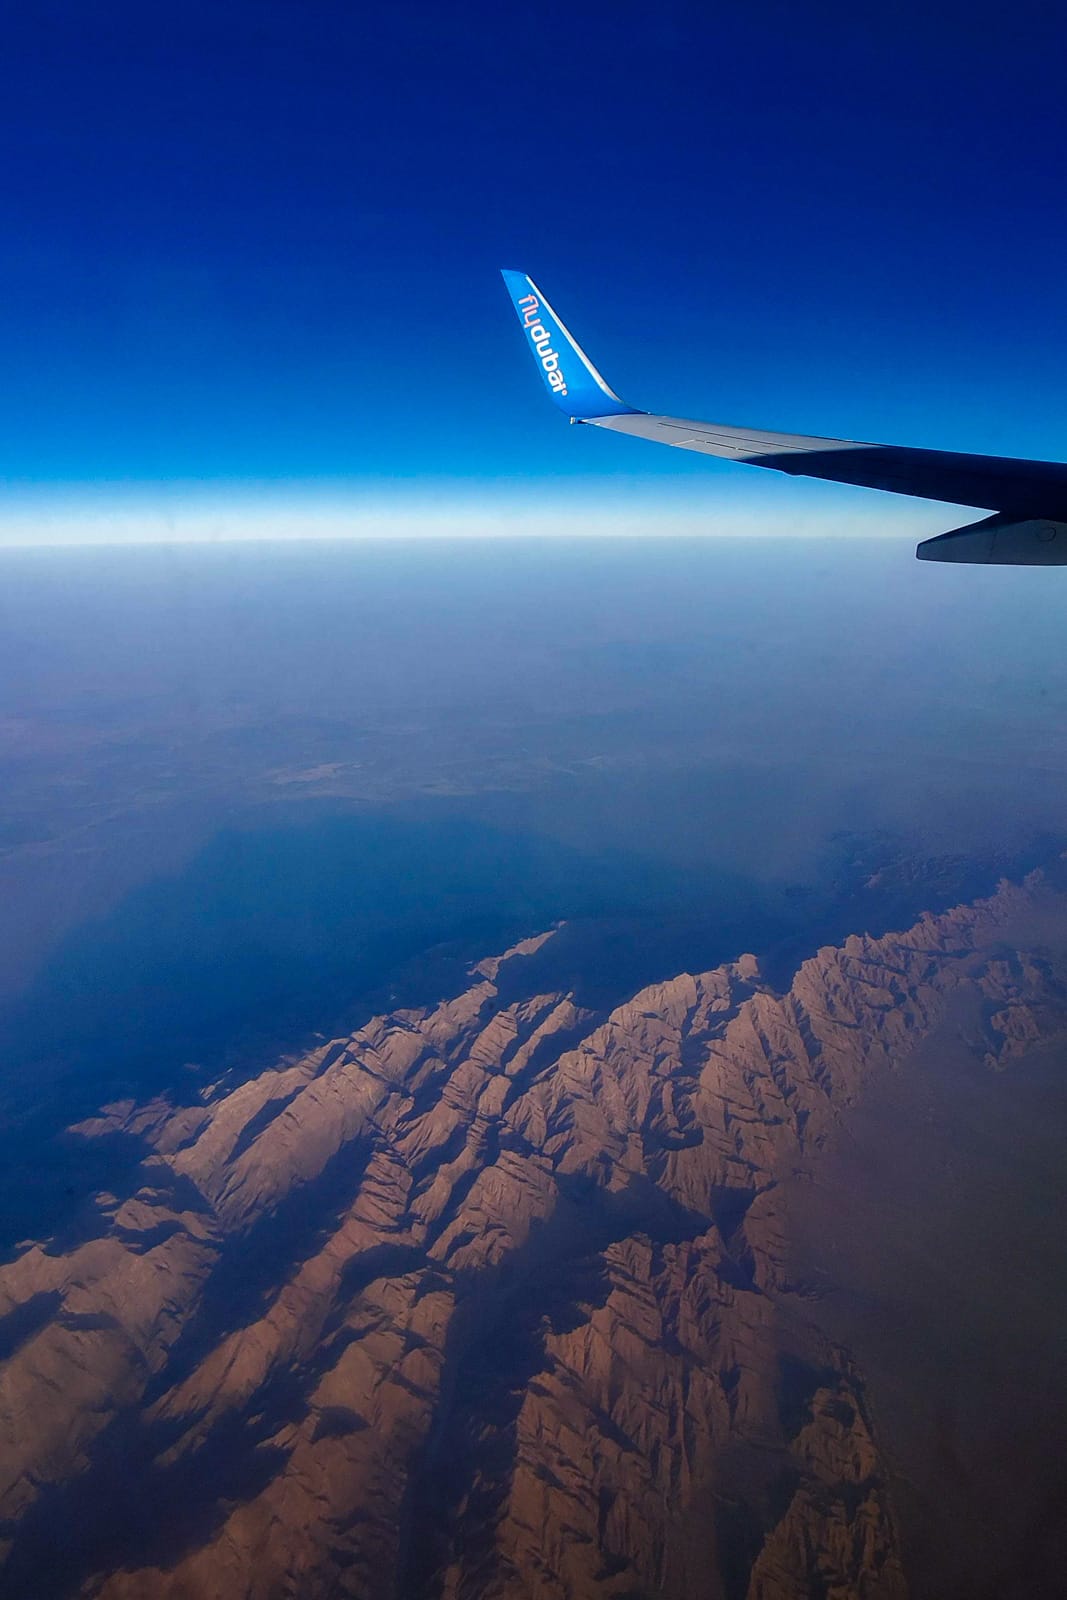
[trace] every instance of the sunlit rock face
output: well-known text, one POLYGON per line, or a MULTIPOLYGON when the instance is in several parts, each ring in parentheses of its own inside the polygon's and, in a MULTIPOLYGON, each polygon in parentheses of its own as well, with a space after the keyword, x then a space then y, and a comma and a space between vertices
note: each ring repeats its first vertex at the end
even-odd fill
POLYGON ((125 1193, 99 1193, 79 1237, 34 1243, 0 1273, 0 1498, 7 1595, 93 1594, 119 1600, 346 1595, 375 1600, 638 1600, 800 1600, 809 1595, 897 1600, 910 1592, 894 1482, 860 1366, 823 1328, 818 1291, 793 1266, 794 1193, 818 1182, 821 1156, 873 1076, 891 1071, 961 1007, 982 1019, 972 1043, 982 1070, 1003 1070, 1064 1027, 1063 964, 1017 949, 1016 925, 1037 914, 1064 916, 1063 903, 1037 878, 885 938, 854 937, 805 961, 785 995, 769 991, 753 958, 649 987, 607 1015, 583 1012, 566 992, 537 992, 536 959, 552 932, 475 966, 462 990, 429 1009, 399 1011, 240 1081, 215 1084, 192 1105, 114 1103, 76 1129, 78 1139, 137 1141, 144 1157, 125 1193))

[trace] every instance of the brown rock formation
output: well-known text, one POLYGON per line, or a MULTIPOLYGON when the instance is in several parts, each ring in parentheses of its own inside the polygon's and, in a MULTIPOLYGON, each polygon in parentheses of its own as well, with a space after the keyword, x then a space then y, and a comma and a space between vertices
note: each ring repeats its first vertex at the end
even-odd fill
POLYGON ((786 996, 767 992, 754 959, 648 988, 605 1018, 581 1012, 566 993, 533 993, 523 973, 548 934, 472 969, 468 989, 430 1010, 398 1012, 240 1083, 214 1086, 196 1106, 112 1104, 77 1135, 139 1139, 145 1155, 132 1193, 98 1196, 93 1236, 64 1250, 43 1242, 0 1271, 0 1512, 10 1594, 90 1594, 120 1600, 352 1596, 404 1600, 803 1600, 896 1600, 907 1593, 895 1501, 860 1372, 819 1324, 816 1304, 790 1268, 791 1222, 782 1182, 817 1171, 819 1153, 873 1072, 887 1069, 942 1023, 960 994, 983 1002, 975 1049, 997 1070, 1064 1025, 1063 988, 1049 960, 1004 949, 1015 922, 1064 909, 1037 880, 878 940, 856 937, 805 962, 786 996))

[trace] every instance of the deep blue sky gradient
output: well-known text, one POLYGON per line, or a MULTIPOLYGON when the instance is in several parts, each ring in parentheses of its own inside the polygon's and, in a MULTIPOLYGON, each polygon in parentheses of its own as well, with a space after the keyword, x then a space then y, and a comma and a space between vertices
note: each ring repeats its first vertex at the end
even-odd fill
POLYGON ((822 433, 1034 456, 1067 457, 1067 209, 1063 202, 1067 20, 1060 5, 781 4, 754 7, 671 0, 548 0, 536 7, 398 0, 383 6, 298 0, 108 0, 99 6, 41 1, 10 14, 3 53, 0 272, 0 474, 10 494, 29 484, 314 482, 386 494, 424 486, 528 498, 543 483, 691 486, 705 497, 754 495, 756 474, 563 425, 540 393, 497 273, 502 264, 530 270, 625 398, 652 409, 822 433))

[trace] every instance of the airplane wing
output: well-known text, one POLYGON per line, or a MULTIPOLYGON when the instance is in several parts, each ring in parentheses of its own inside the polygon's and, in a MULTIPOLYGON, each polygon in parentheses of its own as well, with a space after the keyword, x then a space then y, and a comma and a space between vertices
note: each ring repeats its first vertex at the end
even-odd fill
POLYGON ((772 432, 646 413, 629 406, 610 388, 528 275, 506 269, 502 275, 551 400, 575 422, 782 472, 990 510, 995 515, 920 544, 919 559, 974 563, 1041 565, 1067 565, 1067 464, 977 455, 772 432))

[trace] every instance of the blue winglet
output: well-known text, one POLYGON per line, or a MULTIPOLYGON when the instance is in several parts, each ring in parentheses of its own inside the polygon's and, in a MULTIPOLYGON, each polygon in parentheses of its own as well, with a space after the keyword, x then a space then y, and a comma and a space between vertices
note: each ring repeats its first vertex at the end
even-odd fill
POLYGON ((504 269, 502 275, 531 350, 551 399, 569 416, 576 419, 589 419, 613 415, 639 415, 619 398, 600 375, 529 277, 521 272, 504 269))

